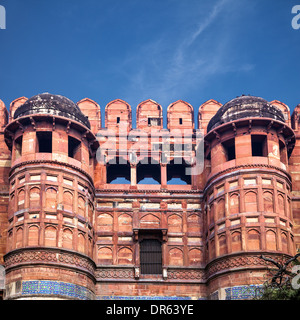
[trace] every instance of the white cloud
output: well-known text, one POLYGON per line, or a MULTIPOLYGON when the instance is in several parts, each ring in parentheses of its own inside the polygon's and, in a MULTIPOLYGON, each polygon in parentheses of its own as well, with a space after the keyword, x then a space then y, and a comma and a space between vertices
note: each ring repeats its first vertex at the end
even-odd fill
MULTIPOLYGON (((232 0, 218 0, 205 16, 203 7, 198 7, 199 13, 199 19, 193 22, 193 28, 192 32, 188 27, 175 39, 169 39, 169 32, 162 32, 156 40, 147 42, 125 60, 122 67, 127 76, 127 96, 130 101, 151 98, 162 104, 171 104, 170 97, 175 95, 182 96, 189 90, 196 87, 200 88, 206 82, 221 74, 233 72, 248 72, 254 68, 254 65, 248 62, 239 62, 237 58, 234 58, 234 53, 231 47, 231 39, 232 35, 229 31, 216 30, 215 24, 221 20, 226 21, 222 13, 226 10, 234 10, 232 0)), ((188 21, 190 26, 192 21, 188 21)))

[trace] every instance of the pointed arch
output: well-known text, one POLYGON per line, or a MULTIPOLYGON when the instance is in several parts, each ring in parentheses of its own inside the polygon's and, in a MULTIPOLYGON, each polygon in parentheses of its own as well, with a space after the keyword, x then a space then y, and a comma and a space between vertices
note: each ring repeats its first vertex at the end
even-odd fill
POLYGON ((45 246, 54 247, 58 246, 57 245, 57 229, 53 226, 47 226, 45 229, 45 246))
POLYGON ((38 246, 39 244, 39 227, 35 225, 30 225, 28 229, 28 246, 38 246))
POLYGON ((261 244, 260 236, 260 232, 258 230, 254 229, 250 229, 247 233, 247 243, 248 249, 249 251, 254 250, 260 250, 261 244))
POLYGON ((161 105, 154 101, 155 100, 147 99, 139 104, 137 107, 136 111, 136 115, 137 129, 142 129, 146 131, 148 131, 154 129, 162 129, 163 125, 163 121, 162 117, 163 117, 162 109, 161 105))
POLYGON ((273 194, 271 191, 267 191, 263 192, 263 198, 264 208, 264 212, 272 212, 274 211, 274 207, 273 194))
POLYGON ((97 224, 97 229, 102 232, 102 231, 106 231, 109 232, 113 231, 113 217, 111 214, 105 213, 100 213, 99 215, 98 213, 97 224))
POLYGON ((205 134, 207 130, 207 126, 212 117, 213 117, 220 108, 222 105, 221 103, 213 99, 211 99, 201 104, 198 111, 198 128, 204 130, 204 132, 205 134))
POLYGON ((187 223, 189 232, 194 232, 199 233, 200 231, 201 224, 200 220, 200 216, 196 214, 192 214, 187 217, 187 223))
POLYGON ((176 248, 171 248, 169 251, 169 265, 174 266, 183 266, 183 252, 181 248, 175 247, 176 248))
POLYGON ((246 212, 257 212, 257 194, 253 191, 249 191, 245 193, 245 208, 246 212))
POLYGON ((180 215, 176 214, 173 214, 168 217, 168 232, 171 233, 181 233, 182 231, 182 217, 180 215))
POLYGON ((190 266, 194 266, 201 265, 201 264, 203 261, 203 255, 202 251, 198 248, 193 248, 189 250, 188 254, 189 264, 190 266))
POLYGON ((107 104, 105 108, 105 127, 108 129, 116 129, 119 127, 119 123, 123 123, 127 130, 128 131, 132 129, 132 112, 131 107, 128 103, 123 100, 119 99, 115 99, 107 104))
POLYGON ((71 212, 73 212, 73 195, 71 191, 64 191, 63 194, 63 200, 64 210, 71 212))
POLYGON ((275 231, 271 230, 267 230, 266 233, 266 244, 267 250, 277 250, 276 235, 275 231))
POLYGON ((284 215, 285 215, 285 199, 283 194, 279 193, 277 198, 278 200, 278 208, 279 214, 284 215))
POLYGON ((133 254, 131 249, 127 247, 123 247, 118 250, 118 256, 117 254, 118 260, 118 264, 123 265, 128 265, 133 263, 133 254))
POLYGON ((78 235, 78 252, 79 252, 84 254, 85 252, 85 235, 81 232, 79 232, 78 235))
POLYGON ((231 235, 231 246, 232 252, 237 252, 242 251, 242 241, 241 232, 237 231, 233 231, 231 235))
POLYGON ((29 194, 30 204, 30 208, 39 208, 40 206, 40 189, 37 187, 32 187, 30 190, 29 194))
POLYGON ((226 237, 223 233, 221 236, 220 234, 218 241, 219 239, 219 254, 220 256, 226 254, 227 254, 227 244, 226 237))
POLYGON ((288 237, 286 233, 285 232, 281 232, 281 238, 282 252, 283 252, 287 253, 288 251, 288 237))
POLYGON ((167 128, 168 130, 177 129, 194 129, 194 110, 191 104, 188 103, 182 100, 178 100, 175 102, 170 104, 167 109, 167 128))
POLYGON ((53 187, 47 187, 46 192, 46 208, 51 209, 56 209, 57 201, 57 190, 53 187))
POLYGON ((26 190, 23 189, 19 190, 18 195, 18 210, 21 210, 25 208, 25 191, 26 190))
POLYGON ((225 217, 225 200, 226 199, 222 198, 218 200, 216 204, 216 212, 217 220, 221 219, 225 217))
POLYGON ((78 214, 83 217, 85 217, 86 213, 86 204, 85 199, 81 196, 79 196, 78 199, 78 214))
POLYGON ((98 264, 105 265, 109 265, 113 263, 113 253, 111 248, 106 246, 104 247, 102 247, 98 248, 97 257, 98 264))
POLYGON ((231 194, 230 193, 229 204, 230 210, 230 214, 234 214, 239 213, 240 209, 239 208, 239 194, 235 193, 231 194))
POLYGON ((150 213, 143 216, 140 221, 140 228, 159 228, 160 224, 160 218, 159 218, 155 215, 150 213))
POLYGON ((73 233, 71 229, 70 228, 66 228, 64 229, 63 230, 63 237, 62 237, 63 239, 62 244, 63 248, 70 249, 72 250, 73 248, 73 233))
POLYGON ((23 227, 22 229, 21 227, 17 229, 16 234, 16 244, 15 248, 17 249, 18 248, 23 247, 23 227))
POLYGON ((124 213, 120 215, 119 214, 118 221, 118 227, 120 232, 132 232, 132 219, 131 215, 127 214, 128 213, 124 213))

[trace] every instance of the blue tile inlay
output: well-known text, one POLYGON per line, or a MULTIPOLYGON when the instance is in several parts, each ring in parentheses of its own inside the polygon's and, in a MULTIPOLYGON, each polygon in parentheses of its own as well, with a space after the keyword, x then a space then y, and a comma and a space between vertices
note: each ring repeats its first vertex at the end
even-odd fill
POLYGON ((239 286, 228 288, 225 289, 226 297, 225 299, 228 300, 239 300, 252 299, 261 295, 261 290, 262 286, 260 285, 249 285, 247 286, 239 286))
POLYGON ((45 280, 38 281, 23 281, 22 286, 22 295, 58 295, 85 300, 89 300, 93 299, 93 294, 91 291, 84 287, 74 284, 55 281, 45 280))

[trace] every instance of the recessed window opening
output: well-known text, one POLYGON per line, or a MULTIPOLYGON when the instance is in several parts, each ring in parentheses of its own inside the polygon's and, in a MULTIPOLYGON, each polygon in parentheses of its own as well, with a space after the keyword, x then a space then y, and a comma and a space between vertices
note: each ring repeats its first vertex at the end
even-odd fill
POLYGON ((130 171, 131 171, 129 162, 120 164, 117 158, 114 164, 110 164, 108 163, 106 167, 107 179, 107 183, 112 184, 130 184, 130 171))
POLYGON ((21 136, 16 139, 15 140, 15 157, 16 159, 20 157, 21 157, 22 153, 22 136, 21 136))
POLYGON ((161 123, 160 118, 148 118, 148 126, 160 126, 161 123))
POLYGON ((222 143, 223 146, 226 154, 226 160, 228 161, 232 160, 236 158, 235 149, 235 141, 233 138, 222 143))
POLYGON ((181 118, 179 118, 179 124, 182 125, 183 123, 183 119, 181 118))
POLYGON ((117 124, 121 123, 120 122, 120 117, 117 117, 117 124))
POLYGON ((79 161, 81 161, 81 141, 70 136, 68 138, 68 156, 75 159, 79 161))
POLYGON ((258 156, 263 157, 267 156, 267 149, 266 136, 256 135, 252 135, 251 138, 252 156, 258 156))
POLYGON ((145 239, 140 242, 140 260, 141 274, 162 274, 162 248, 161 243, 159 240, 153 239, 145 239))
POLYGON ((37 152, 42 153, 52 153, 52 132, 38 132, 36 133, 37 141, 37 152))
POLYGON ((160 184, 161 182, 161 171, 159 163, 150 158, 149 158, 147 163, 146 163, 142 160, 137 166, 137 184, 160 184))
POLYGON ((190 166, 182 159, 181 164, 176 163, 176 161, 172 160, 167 166, 167 184, 180 185, 187 185, 191 184, 191 175, 187 174, 187 170, 190 166))

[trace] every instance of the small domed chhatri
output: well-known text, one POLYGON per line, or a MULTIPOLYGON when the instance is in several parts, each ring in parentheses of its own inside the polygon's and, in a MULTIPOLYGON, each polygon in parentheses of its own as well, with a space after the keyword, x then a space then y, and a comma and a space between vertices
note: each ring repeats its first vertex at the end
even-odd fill
POLYGON ((208 133, 214 128, 228 122, 244 118, 253 118, 257 117, 270 118, 283 122, 285 122, 284 116, 281 110, 276 107, 272 105, 266 100, 262 98, 248 95, 243 95, 231 100, 225 104, 219 109, 215 115, 210 121, 207 128, 208 133))
POLYGON ((74 102, 67 98, 63 96, 59 95, 55 95, 48 93, 45 93, 34 96, 29 99, 15 111, 14 115, 14 119, 33 114, 47 114, 65 117, 79 122, 81 123, 90 129, 90 125, 89 121, 85 115, 81 111, 79 107, 74 102))

